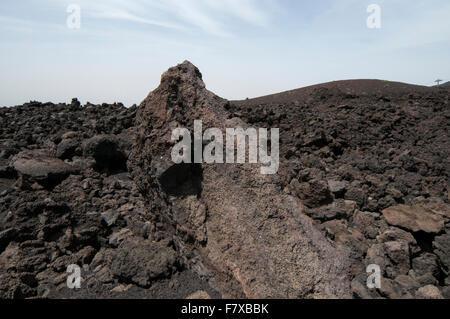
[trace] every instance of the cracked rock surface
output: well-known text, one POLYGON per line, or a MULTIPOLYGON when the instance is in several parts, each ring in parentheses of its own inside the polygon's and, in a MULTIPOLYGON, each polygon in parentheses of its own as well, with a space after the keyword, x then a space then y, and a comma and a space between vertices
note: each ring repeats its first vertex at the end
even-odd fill
POLYGON ((231 119, 226 109, 227 102, 206 90, 199 70, 187 61, 165 72, 162 77, 161 84, 141 105, 136 123, 138 135, 131 154, 132 167, 137 184, 142 188, 150 204, 160 205, 162 218, 168 218, 173 226, 174 233, 180 240, 177 245, 202 261, 206 275, 211 278, 225 297, 270 298, 326 298, 350 296, 350 282, 346 275, 347 260, 312 224, 312 220, 304 214, 304 208, 299 199, 283 192, 282 184, 278 175, 261 175, 259 165, 247 164, 236 165, 232 164, 171 164, 171 127, 187 127, 193 129, 194 120, 202 119, 204 127, 223 129, 233 126, 234 122, 244 127, 245 123, 237 119, 231 119), (180 191, 165 192, 164 185, 172 182, 166 179, 174 179, 180 191), (186 184, 195 184, 196 193, 184 192, 182 188, 186 184), (196 223, 198 208, 203 207, 204 217, 196 223))

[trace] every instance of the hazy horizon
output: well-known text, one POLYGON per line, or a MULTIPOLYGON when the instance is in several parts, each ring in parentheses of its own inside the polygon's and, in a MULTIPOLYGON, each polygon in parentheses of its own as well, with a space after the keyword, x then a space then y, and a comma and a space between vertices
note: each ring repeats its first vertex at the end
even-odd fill
POLYGON ((31 100, 58 102, 69 102, 75 96, 84 104, 88 101, 95 104, 121 102, 128 106, 140 103, 150 91, 158 86, 161 74, 171 66, 189 60, 200 69, 208 89, 227 99, 236 100, 267 95, 325 82, 352 79, 378 79, 430 86, 439 78, 447 82, 450 75, 450 62, 447 55, 450 50, 450 4, 447 0, 411 1, 401 0, 380 1, 342 0, 303 1, 245 0, 149 0, 109 0, 87 1, 28 0, 22 1, 3 0, 0 4, 0 41, 1 45, 0 106, 20 105, 31 100), (369 28, 366 22, 371 13, 366 11, 370 4, 377 4, 381 9, 381 28, 369 28), (69 28, 66 21, 71 14, 67 9, 71 3, 80 6, 81 28, 69 28))

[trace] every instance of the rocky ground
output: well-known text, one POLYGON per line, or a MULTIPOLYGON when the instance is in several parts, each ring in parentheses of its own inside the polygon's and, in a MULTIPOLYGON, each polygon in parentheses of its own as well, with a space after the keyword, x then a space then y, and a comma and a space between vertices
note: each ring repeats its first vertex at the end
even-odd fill
POLYGON ((335 82, 251 100, 227 102, 205 90, 199 71, 188 62, 163 75, 161 85, 138 107, 125 108, 122 104, 82 105, 75 98, 70 105, 32 102, 20 106, 0 109, 0 298, 120 298, 259 297, 450 298, 450 120, 449 91, 443 88, 429 88, 382 81, 368 80, 335 82), (166 134, 174 124, 189 128, 196 116, 206 116, 205 121, 219 126, 228 122, 257 127, 280 127, 280 173, 269 179, 262 179, 251 166, 221 168, 209 165, 182 167, 161 160, 171 148, 166 134), (377 263, 383 271, 382 289, 366 289, 366 267, 377 263), (82 267, 82 290, 67 289, 67 268, 71 263, 82 267))
POLYGON ((126 108, 122 104, 106 105, 81 105, 75 99, 70 105, 32 102, 21 106, 0 109, 1 126, 0 187, 0 298, 27 298, 34 297, 67 298, 184 298, 198 291, 208 291, 210 296, 221 297, 204 280, 186 268, 175 250, 171 238, 159 230, 162 226, 154 222, 145 207, 142 197, 128 173, 127 160, 133 137, 136 107, 126 108), (77 264, 82 267, 83 289, 71 290, 67 288, 67 266, 77 264))
POLYGON ((318 228, 350 257, 351 263, 352 290, 356 298, 377 298, 450 297, 450 205, 450 153, 449 122, 450 116, 449 91, 375 80, 335 82, 256 99, 231 103, 231 116, 238 116, 255 127, 280 127, 282 166, 280 170, 286 191, 299 197, 307 207, 306 214, 313 218, 318 228), (366 287, 365 267, 377 263, 383 271, 382 289, 370 292, 366 287))

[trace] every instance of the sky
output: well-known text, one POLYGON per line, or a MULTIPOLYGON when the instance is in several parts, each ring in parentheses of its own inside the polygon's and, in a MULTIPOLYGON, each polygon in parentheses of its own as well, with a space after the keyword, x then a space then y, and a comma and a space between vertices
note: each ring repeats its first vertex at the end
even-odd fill
POLYGON ((329 81, 362 78, 381 79, 425 85, 433 85, 436 78, 450 81, 450 0, 186 0, 1 0, 0 5, 0 106, 11 106, 34 100, 45 102, 69 102, 75 96, 83 103, 104 103, 122 102, 127 106, 140 103, 159 83, 161 74, 171 66, 189 60, 199 68, 208 89, 222 97, 232 100, 256 97, 329 81), (367 8, 374 3, 380 8, 379 15, 367 8), (379 23, 378 29, 367 23, 368 19, 379 23))

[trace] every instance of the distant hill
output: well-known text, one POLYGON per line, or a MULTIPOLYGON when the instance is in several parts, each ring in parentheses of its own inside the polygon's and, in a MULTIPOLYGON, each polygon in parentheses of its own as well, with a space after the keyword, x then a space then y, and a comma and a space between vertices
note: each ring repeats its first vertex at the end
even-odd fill
MULTIPOLYGON (((430 92, 432 88, 424 86, 403 83, 372 79, 357 79, 353 80, 346 80, 329 82, 292 90, 242 101, 233 101, 236 103, 252 102, 257 103, 283 103, 298 100, 302 100, 310 95, 314 91, 320 88, 333 89, 353 95, 374 95, 374 94, 395 96, 411 92, 430 92)), ((449 85, 447 82, 445 85, 449 85)))

